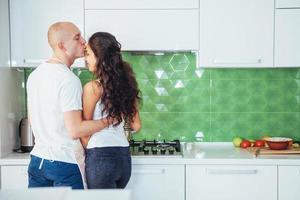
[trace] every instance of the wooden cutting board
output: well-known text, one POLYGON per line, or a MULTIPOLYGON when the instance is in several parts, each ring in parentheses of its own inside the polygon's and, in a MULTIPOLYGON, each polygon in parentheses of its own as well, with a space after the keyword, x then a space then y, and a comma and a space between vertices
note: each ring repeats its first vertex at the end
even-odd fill
POLYGON ((260 155, 264 154, 262 155, 282 154, 300 154, 300 148, 292 148, 284 150, 272 150, 268 148, 249 147, 248 149, 247 147, 247 152, 248 150, 251 154, 256 155, 256 154, 260 155))

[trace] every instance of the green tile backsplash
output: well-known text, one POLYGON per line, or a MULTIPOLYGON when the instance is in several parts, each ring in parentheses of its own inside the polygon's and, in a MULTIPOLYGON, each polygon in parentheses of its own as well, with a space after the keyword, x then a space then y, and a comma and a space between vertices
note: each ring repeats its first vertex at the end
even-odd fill
MULTIPOLYGON (((231 141, 233 136, 238 135, 243 137, 255 139, 264 135, 277 136, 285 136, 300 140, 300 68, 260 68, 230 69, 200 68, 196 67, 196 54, 188 53, 166 53, 162 55, 156 55, 123 53, 123 58, 131 64, 135 72, 143 97, 143 104, 141 109, 142 129, 139 133, 134 135, 135 139, 179 139, 185 141, 196 141, 195 134, 200 131, 204 133, 204 141, 231 141)), ((92 78, 91 73, 84 69, 74 68, 73 72, 79 77, 83 85, 92 78)), ((27 69, 25 73, 27 77, 32 70, 27 69)))

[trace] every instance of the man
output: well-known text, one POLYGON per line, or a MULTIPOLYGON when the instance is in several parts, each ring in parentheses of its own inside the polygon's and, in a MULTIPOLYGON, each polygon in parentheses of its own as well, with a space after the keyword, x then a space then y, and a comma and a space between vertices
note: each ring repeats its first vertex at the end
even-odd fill
POLYGON ((83 189, 83 181, 76 159, 74 148, 79 142, 78 138, 90 135, 108 126, 113 121, 105 119, 93 121, 83 121, 82 116, 82 87, 79 78, 74 75, 70 69, 70 67, 76 59, 84 56, 84 47, 85 41, 81 35, 79 29, 73 24, 69 22, 59 22, 50 26, 48 33, 48 41, 53 51, 53 56, 47 61, 38 66, 30 75, 27 82, 28 114, 35 138, 35 145, 31 153, 31 160, 28 169, 29 183, 29 187, 69 186, 75 189, 83 189))

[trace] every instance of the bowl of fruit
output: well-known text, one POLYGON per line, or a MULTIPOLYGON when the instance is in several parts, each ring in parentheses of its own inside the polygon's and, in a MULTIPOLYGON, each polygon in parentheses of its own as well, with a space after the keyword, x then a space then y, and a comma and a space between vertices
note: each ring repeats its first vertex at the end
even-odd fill
POLYGON ((266 138, 265 140, 269 148, 273 150, 284 150, 288 148, 292 142, 292 139, 291 138, 281 137, 269 137, 271 138, 266 138))

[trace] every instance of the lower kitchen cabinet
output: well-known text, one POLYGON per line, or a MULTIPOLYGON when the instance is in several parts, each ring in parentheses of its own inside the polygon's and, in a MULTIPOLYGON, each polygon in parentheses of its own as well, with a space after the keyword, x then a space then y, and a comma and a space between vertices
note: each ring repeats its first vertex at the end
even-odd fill
POLYGON ((164 200, 168 199, 173 200, 185 200, 185 169, 184 165, 132 165, 132 174, 129 184, 125 187, 132 190, 133 200, 164 200))
POLYGON ((24 189, 28 187, 28 175, 27 171, 28 167, 27 165, 20 165, 18 166, 1 166, 1 189, 24 189))
POLYGON ((299 200, 300 178, 300 166, 279 166, 278 169, 278 200, 299 200))
POLYGON ((240 199, 247 200, 277 200, 277 166, 263 166, 221 165, 186 165, 186 200, 197 200, 201 199, 210 200, 236 200, 240 199))

